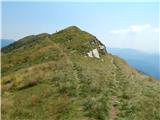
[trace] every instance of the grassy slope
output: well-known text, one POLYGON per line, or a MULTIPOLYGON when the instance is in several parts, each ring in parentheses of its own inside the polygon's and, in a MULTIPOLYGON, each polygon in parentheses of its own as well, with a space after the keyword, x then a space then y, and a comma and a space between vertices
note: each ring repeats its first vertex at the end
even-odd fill
POLYGON ((103 120, 112 118, 111 114, 113 107, 117 109, 114 119, 117 120, 160 120, 160 83, 138 73, 127 65, 124 61, 117 57, 109 54, 100 56, 104 61, 100 59, 90 58, 83 54, 91 48, 98 47, 89 45, 88 44, 89 39, 95 39, 95 37, 85 32, 80 31, 78 28, 73 27, 52 35, 46 35, 35 36, 29 40, 27 37, 25 44, 24 39, 15 44, 13 50, 11 46, 2 50, 2 119, 7 119, 11 120, 16 119, 34 119, 42 120, 46 119, 63 120, 69 119, 78 120, 102 119, 103 120), (113 104, 113 97, 116 97, 116 99, 113 104), (34 38, 36 42, 27 42, 29 41, 33 41, 34 38), (17 44, 21 44, 17 48, 17 44))

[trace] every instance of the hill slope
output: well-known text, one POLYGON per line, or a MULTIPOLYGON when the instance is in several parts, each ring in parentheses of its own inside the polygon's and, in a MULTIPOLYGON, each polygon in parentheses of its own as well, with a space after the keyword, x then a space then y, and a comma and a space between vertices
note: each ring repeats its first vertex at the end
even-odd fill
POLYGON ((124 119, 133 120, 156 120, 160 119, 160 101, 159 103, 160 95, 160 83, 152 78, 141 74, 132 68, 123 60, 106 52, 103 44, 94 36, 74 26, 72 26, 53 34, 43 34, 26 37, 2 49, 2 119, 12 120, 15 119, 24 119, 47 120, 95 120, 99 119, 104 120, 120 120, 124 119))

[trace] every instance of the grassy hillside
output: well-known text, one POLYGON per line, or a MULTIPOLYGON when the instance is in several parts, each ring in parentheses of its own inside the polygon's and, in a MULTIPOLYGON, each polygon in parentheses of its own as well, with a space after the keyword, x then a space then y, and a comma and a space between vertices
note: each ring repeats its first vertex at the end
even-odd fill
POLYGON ((42 34, 34 36, 28 36, 2 49, 2 80, 1 84, 2 90, 2 119, 7 120, 21 120, 25 119, 34 120, 160 120, 160 82, 155 80, 152 78, 141 74, 132 68, 123 60, 117 57, 107 53, 103 50, 99 49, 98 45, 103 45, 96 37, 74 26, 72 26, 63 30, 53 34, 42 34), (96 47, 100 53, 100 59, 87 57, 87 52, 96 47), (94 39, 97 44, 90 44, 94 39))

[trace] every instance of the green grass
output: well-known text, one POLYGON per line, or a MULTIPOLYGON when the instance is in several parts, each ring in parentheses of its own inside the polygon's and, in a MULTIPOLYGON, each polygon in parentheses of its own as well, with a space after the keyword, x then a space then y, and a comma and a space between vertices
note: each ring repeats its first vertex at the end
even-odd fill
POLYGON ((126 62, 119 58, 110 54, 106 54, 100 53, 101 59, 89 58, 86 54, 91 48, 97 48, 98 44, 94 45, 89 45, 89 41, 97 38, 75 27, 70 27, 67 29, 63 30, 51 35, 43 34, 36 36, 30 36, 25 38, 6 48, 2 49, 2 83, 1 81, 2 89, 2 119, 7 120, 21 120, 25 119, 38 120, 110 120, 113 106, 118 110, 115 116, 115 120, 160 120, 160 82, 139 73, 128 65, 126 62), (115 103, 113 103, 113 97, 117 97, 115 103))

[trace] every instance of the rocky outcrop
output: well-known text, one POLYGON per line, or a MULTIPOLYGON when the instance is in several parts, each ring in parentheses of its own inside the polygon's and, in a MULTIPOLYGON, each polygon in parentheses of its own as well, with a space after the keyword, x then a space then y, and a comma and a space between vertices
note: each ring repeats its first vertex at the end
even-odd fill
POLYGON ((95 49, 94 49, 90 51, 87 53, 89 57, 101 58, 100 57, 99 52, 97 48, 95 49))
POLYGON ((97 48, 92 50, 94 57, 99 58, 100 58, 99 52, 97 48))
POLYGON ((93 57, 93 55, 92 50, 87 53, 89 57, 93 57))
MULTIPOLYGON (((96 48, 91 50, 86 54, 90 57, 100 58, 100 54, 98 50, 101 50, 99 51, 104 50, 105 50, 105 46, 103 45, 99 45, 99 48, 96 48)), ((95 45, 95 41, 92 41, 91 45, 92 44, 94 43, 95 45)))
POLYGON ((105 46, 103 45, 99 45, 99 47, 101 50, 105 49, 105 46))

